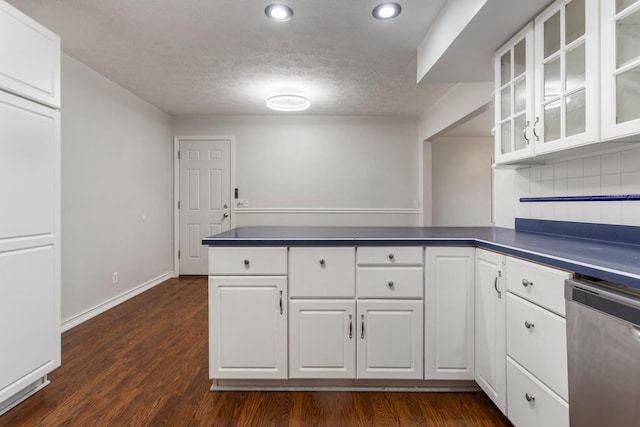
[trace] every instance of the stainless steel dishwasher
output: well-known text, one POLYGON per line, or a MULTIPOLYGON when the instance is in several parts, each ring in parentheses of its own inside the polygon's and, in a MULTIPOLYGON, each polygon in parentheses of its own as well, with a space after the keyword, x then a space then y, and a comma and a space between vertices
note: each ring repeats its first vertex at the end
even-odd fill
POLYGON ((640 293, 629 292, 621 287, 603 285, 603 283, 585 280, 571 279, 565 282, 569 391, 570 422, 573 427, 607 426, 616 427, 640 427, 640 293))

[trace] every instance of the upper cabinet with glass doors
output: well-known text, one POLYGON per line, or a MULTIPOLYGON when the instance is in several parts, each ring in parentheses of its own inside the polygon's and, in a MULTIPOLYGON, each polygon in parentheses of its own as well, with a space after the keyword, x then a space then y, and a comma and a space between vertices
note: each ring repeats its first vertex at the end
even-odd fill
POLYGON ((503 163, 529 157, 533 154, 533 82, 533 24, 529 24, 501 48, 494 57, 495 80, 495 155, 496 163, 503 163))
POLYGON ((601 0, 601 28, 602 118, 601 131, 603 140, 608 140, 624 138, 635 140, 640 140, 640 86, 640 0, 601 0))
POLYGON ((536 129, 535 154, 540 154, 599 141, 599 106, 597 98, 598 60, 598 0, 562 0, 554 3, 535 20, 535 93, 536 129))

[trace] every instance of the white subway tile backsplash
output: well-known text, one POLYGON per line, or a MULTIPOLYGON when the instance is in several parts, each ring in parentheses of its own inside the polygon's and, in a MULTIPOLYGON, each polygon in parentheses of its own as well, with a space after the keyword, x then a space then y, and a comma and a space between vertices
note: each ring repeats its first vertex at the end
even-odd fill
POLYGON ((621 174, 621 192, 624 194, 640 194, 640 171, 636 172, 627 172, 621 174))
POLYGON ((553 164, 554 169, 554 173, 553 178, 557 180, 558 179, 563 179, 568 177, 568 166, 567 162, 559 162, 553 164))
POLYGON ((544 181, 541 181, 541 196, 545 197, 549 197, 554 195, 554 181, 552 180, 548 180, 544 181))
POLYGON ((583 181, 584 185, 584 195, 601 195, 601 186, 600 182, 601 176, 585 176, 583 181))
POLYGON ((635 150, 630 150, 622 153, 622 172, 629 172, 640 171, 640 149, 633 149, 635 150))
POLYGON ((547 204, 545 203, 532 203, 531 206, 531 215, 530 217, 534 219, 543 219, 542 216, 542 205, 547 204))
POLYGON ((596 176, 601 174, 601 159, 599 155, 594 157, 584 158, 583 168, 584 166, 584 173, 583 171, 585 177, 590 176, 596 176))
POLYGON ((568 203, 567 210, 567 220, 570 221, 579 222, 583 221, 584 203, 568 203))
POLYGON ((601 156, 601 171, 602 175, 609 174, 621 173, 621 152, 616 153, 608 154, 601 156))
POLYGON ((553 196, 566 196, 568 191, 568 181, 565 177, 565 179, 555 179, 553 182, 553 196))
POLYGON ((617 195, 621 194, 621 176, 620 172, 615 174, 601 175, 601 194, 606 195, 617 195))
POLYGON ((567 162, 568 178, 572 178, 583 177, 584 169, 584 159, 577 159, 575 160, 571 160, 567 162))
POLYGON ((541 180, 544 181, 549 180, 553 180, 554 178, 554 165, 552 164, 546 164, 542 166, 541 167, 541 180))
POLYGON ((619 224, 622 219, 622 202, 618 201, 613 201, 611 202, 602 202, 600 208, 601 222, 608 224, 619 224))
POLYGON ((535 166, 530 168, 530 179, 532 182, 536 182, 541 181, 541 169, 543 169, 539 166, 535 166))
POLYGON ((553 217, 545 218, 550 220, 567 221, 568 219, 568 202, 553 202, 553 217))
POLYGON ((541 197, 542 195, 542 186, 540 181, 535 181, 530 183, 530 196, 533 197, 541 197))
POLYGON ((541 219, 549 220, 553 220, 554 218, 555 203, 553 202, 543 202, 545 203, 540 203, 542 206, 541 219))
POLYGON ((585 205, 583 209, 583 221, 587 222, 596 223, 602 222, 601 221, 600 208, 603 203, 601 202, 585 202, 585 205))
POLYGON ((516 171, 517 179, 517 183, 527 182, 527 184, 530 180, 530 168, 521 168, 516 171))
POLYGON ((575 178, 569 178, 567 181, 567 196, 580 196, 584 195, 584 190, 583 192, 584 184, 584 177, 577 177, 575 178))
POLYGON ((627 202, 624 202, 622 212, 621 219, 621 223, 624 225, 640 226, 640 201, 631 201, 627 202))

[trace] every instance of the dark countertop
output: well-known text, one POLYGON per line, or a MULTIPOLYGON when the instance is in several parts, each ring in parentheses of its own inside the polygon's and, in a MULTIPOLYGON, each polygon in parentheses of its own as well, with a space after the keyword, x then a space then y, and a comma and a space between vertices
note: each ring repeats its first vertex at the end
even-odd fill
POLYGON ((623 243, 589 238, 546 234, 534 232, 495 227, 291 227, 269 226, 267 227, 241 227, 203 239, 202 244, 212 246, 360 246, 383 245, 453 245, 474 246, 489 249, 608 281, 640 289, 640 244, 623 243))

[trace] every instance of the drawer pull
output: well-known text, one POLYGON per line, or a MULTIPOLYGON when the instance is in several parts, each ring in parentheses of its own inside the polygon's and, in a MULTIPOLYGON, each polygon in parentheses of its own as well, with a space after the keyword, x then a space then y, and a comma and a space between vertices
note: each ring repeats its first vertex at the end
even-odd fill
POLYGON ((280 314, 283 315, 283 292, 281 289, 279 292, 280 297, 279 298, 279 302, 280 314))
POLYGON ((388 284, 387 284, 390 289, 393 289, 394 287, 394 283, 393 281, 389 281, 388 284))
POLYGON ((361 317, 361 339, 364 339, 365 329, 364 314, 362 314, 361 317))
POLYGON ((535 396, 529 393, 525 393, 525 399, 529 402, 534 402, 535 400, 535 396))
POLYGON ((352 314, 349 314, 349 339, 352 339, 353 335, 353 323, 352 314))
POLYGON ((526 287, 533 286, 533 282, 530 281, 526 279, 522 279, 522 284, 526 289, 526 287))
POLYGON ((530 329, 534 327, 534 323, 527 321, 525 321, 524 324, 527 329, 530 329))
POLYGON ((248 259, 244 259, 244 263, 245 267, 249 267, 250 265, 250 260, 248 259))
POLYGON ((321 266, 325 266, 326 262, 324 258, 323 258, 319 260, 319 262, 321 266))
POLYGON ((391 252, 388 256, 389 260, 393 261, 395 257, 396 256, 392 253, 391 252))

